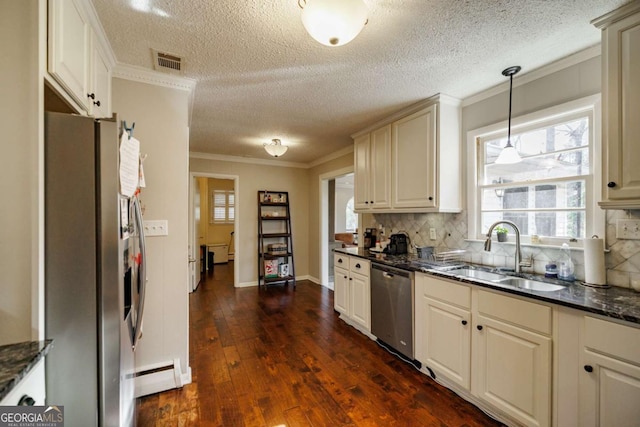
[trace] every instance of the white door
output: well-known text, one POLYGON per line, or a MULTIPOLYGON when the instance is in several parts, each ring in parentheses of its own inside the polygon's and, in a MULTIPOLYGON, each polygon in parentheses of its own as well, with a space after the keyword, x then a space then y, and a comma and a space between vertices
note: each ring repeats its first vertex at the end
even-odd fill
POLYGON ((340 268, 335 268, 334 283, 334 309, 339 312, 348 315, 349 313, 349 274, 347 270, 340 268))
POLYGON ((549 426, 551 422, 551 339, 491 318, 479 315, 476 320, 476 330, 474 334, 472 370, 474 368, 476 381, 472 386, 473 393, 481 399, 495 406, 511 416, 523 425, 533 427, 549 426))
POLYGON ((471 351, 470 347, 471 337, 470 331, 471 327, 469 320, 471 316, 469 311, 421 295, 416 303, 416 334, 415 338, 416 344, 415 349, 416 359, 468 390, 470 386, 470 369, 471 351))
POLYGON ((192 189, 191 212, 192 212, 189 223, 190 227, 189 248, 189 283, 191 292, 195 291, 200 282, 201 277, 200 273, 201 269, 200 246, 199 242, 200 218, 200 189, 198 177, 192 177, 192 189))
POLYGON ((352 319, 360 324, 368 331, 371 329, 370 322, 370 288, 369 277, 355 273, 351 273, 349 294, 349 311, 352 319))

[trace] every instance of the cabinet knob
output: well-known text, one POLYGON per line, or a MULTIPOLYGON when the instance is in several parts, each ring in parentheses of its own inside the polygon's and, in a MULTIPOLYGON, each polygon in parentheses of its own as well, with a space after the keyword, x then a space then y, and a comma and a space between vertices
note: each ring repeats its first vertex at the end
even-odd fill
POLYGON ((374 204, 374 201, 370 201, 371 204, 374 204))
POLYGON ((609 188, 613 188, 616 187, 617 184, 614 182, 612 181, 607 184, 607 185, 609 188))
POLYGON ((349 278, 350 282, 352 279, 353 278, 349 278))
POLYGON ((100 107, 101 104, 99 100, 98 101, 94 101, 93 104, 99 107, 100 107))
POLYGON ((95 94, 93 93, 89 93, 91 94, 87 94, 87 97, 91 99, 95 99, 95 94))
POLYGON ((463 320, 461 321, 462 325, 467 325, 468 322, 465 320, 463 320))
POLYGON ((20 399, 18 403, 18 406, 34 406, 36 402, 35 401, 31 396, 27 395, 23 395, 20 399))
POLYGON ((369 204, 369 201, 365 201, 365 204, 369 204))
POLYGON ((590 365, 585 365, 584 368, 585 371, 589 373, 593 372, 593 367, 590 365))
POLYGON ((361 268, 361 266, 358 262, 355 266, 355 268, 361 268))
POLYGON ((432 195, 431 197, 430 195, 428 198, 429 201, 432 201, 433 199, 432 195))
POLYGON ((344 261, 340 258, 338 261, 338 263, 342 263, 344 261))
POLYGON ((344 276, 344 279, 347 279, 347 276, 344 276))
POLYGON ((481 325, 477 325, 477 328, 480 332, 483 328, 483 326, 481 325))

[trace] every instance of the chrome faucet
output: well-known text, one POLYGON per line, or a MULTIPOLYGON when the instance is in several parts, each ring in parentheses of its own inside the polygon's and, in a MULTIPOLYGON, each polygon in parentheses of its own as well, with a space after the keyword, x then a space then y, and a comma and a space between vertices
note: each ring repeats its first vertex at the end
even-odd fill
POLYGON ((532 257, 530 257, 528 261, 521 261, 522 257, 521 252, 520 231, 518 227, 514 222, 506 220, 502 220, 494 223, 490 226, 487 234, 487 238, 484 244, 484 250, 489 252, 491 249, 491 239, 492 233, 495 227, 500 224, 504 224, 509 225, 514 229, 516 236, 515 264, 515 273, 521 273, 521 267, 531 267, 532 263, 532 257))

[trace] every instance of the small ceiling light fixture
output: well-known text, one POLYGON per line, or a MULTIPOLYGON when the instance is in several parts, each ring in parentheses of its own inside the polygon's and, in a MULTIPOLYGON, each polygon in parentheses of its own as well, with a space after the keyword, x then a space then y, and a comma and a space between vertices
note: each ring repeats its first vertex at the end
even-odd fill
POLYGON ((329 46, 340 46, 348 43, 354 39, 361 31, 368 22, 367 15, 368 11, 366 6, 362 0, 298 0, 298 4, 302 11, 302 21, 305 28, 312 38, 324 45, 329 46))
POLYGON ((286 153, 288 147, 281 144, 281 139, 272 139, 272 143, 265 143, 264 148, 267 153, 274 157, 279 157, 286 153))
POLYGON ((502 71, 502 75, 510 77, 509 102, 508 131, 508 136, 507 143, 496 160, 495 164, 513 164, 521 162, 522 159, 516 149, 511 143, 511 125, 512 103, 512 92, 513 76, 521 70, 521 66, 512 66, 502 71))

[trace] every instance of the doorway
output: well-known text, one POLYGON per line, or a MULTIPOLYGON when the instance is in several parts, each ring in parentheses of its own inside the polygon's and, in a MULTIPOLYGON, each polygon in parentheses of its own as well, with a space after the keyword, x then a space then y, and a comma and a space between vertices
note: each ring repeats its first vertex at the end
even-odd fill
MULTIPOLYGON (((190 178, 189 253, 189 292, 195 291, 202 279, 202 274, 212 273, 216 263, 232 261, 239 256, 238 244, 240 232, 238 225, 238 215, 237 206, 239 183, 239 177, 234 175, 191 173, 190 178)), ((238 264, 233 262, 233 280, 234 286, 238 285, 238 264)))
POLYGON ((320 281, 323 286, 333 289, 333 250, 337 247, 342 247, 343 244, 352 245, 355 239, 359 215, 353 212, 353 166, 327 173, 320 176, 320 281), (337 236, 346 240, 336 240, 337 236))

